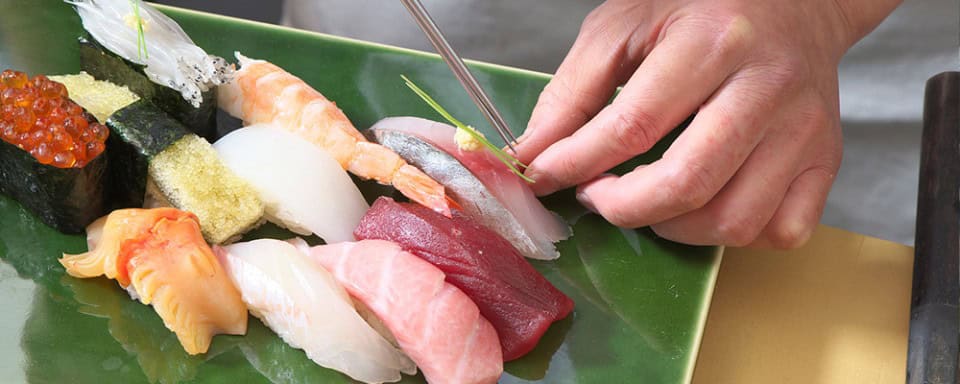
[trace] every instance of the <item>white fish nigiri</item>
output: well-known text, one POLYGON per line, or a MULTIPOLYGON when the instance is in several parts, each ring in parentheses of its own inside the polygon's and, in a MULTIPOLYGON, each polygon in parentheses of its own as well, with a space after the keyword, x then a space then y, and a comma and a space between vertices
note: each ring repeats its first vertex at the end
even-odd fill
POLYGON ((225 164, 237 175, 252 185, 265 205, 267 219, 300 234, 316 234, 329 243, 354 240, 352 233, 369 207, 356 185, 335 160, 323 151, 294 134, 267 124, 260 124, 235 130, 220 139, 213 145, 225 164))
POLYGON ((201 93, 230 80, 233 70, 223 58, 208 54, 194 43, 176 22, 144 2, 136 0, 138 10, 130 0, 64 0, 75 6, 85 29, 105 48, 129 61, 146 66, 144 71, 152 82, 178 90, 185 99, 195 107, 199 107, 202 101, 201 93), (140 42, 135 17, 138 13, 142 20, 144 41, 140 42))
POLYGON ((400 155, 405 160, 445 186, 451 196, 457 200, 466 214, 502 236, 511 243, 526 257, 537 259, 555 259, 559 256, 554 243, 567 238, 571 235, 571 230, 561 218, 545 208, 525 182, 513 173, 491 153, 483 149, 468 151, 460 150, 454 139, 456 130, 453 126, 416 117, 392 117, 380 120, 369 129, 376 141, 400 155))
POLYGON ((349 296, 332 275, 288 242, 271 239, 260 239, 216 248, 217 257, 240 292, 243 300, 252 314, 260 319, 290 345, 304 350, 309 358, 318 364, 341 372, 356 380, 370 383, 393 382, 400 380, 401 372, 411 374, 416 372, 416 365, 367 324, 356 311, 349 296))

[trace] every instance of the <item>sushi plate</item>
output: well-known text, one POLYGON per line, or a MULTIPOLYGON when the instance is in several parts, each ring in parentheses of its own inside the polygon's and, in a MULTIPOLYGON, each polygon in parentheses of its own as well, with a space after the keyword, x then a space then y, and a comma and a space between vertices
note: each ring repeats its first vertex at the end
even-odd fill
MULTIPOLYGON (((302 383, 350 383, 348 377, 313 364, 302 351, 290 347, 255 319, 245 336, 217 336, 208 354, 189 357, 152 309, 134 301, 111 280, 70 278, 56 261, 62 252, 84 251, 84 237, 63 235, 47 227, 12 200, 0 195, 0 382, 52 383, 302 383)), ((574 237, 557 245, 562 255, 557 261, 533 261, 534 266, 577 303, 573 315, 553 325, 534 351, 523 358, 506 364, 501 383, 687 383, 691 378, 719 264, 721 248, 679 245, 659 238, 649 229, 622 230, 583 209, 568 190, 543 199, 547 207, 559 213, 574 229, 574 237)), ((234 51, 273 62, 299 76, 337 102, 358 127, 363 128, 386 116, 411 115, 439 119, 403 85, 401 73, 413 79, 459 118, 494 134, 442 61, 431 54, 166 7, 158 7, 178 21, 196 43, 211 53, 232 59, 234 51)), ((0 0, 0 66, 40 74, 76 73, 79 69, 77 38, 81 32, 80 22, 71 7, 57 0, 0 0)), ((470 63, 473 72, 498 106, 511 127, 523 128, 548 75, 482 63, 470 63)), ((393 192, 386 188, 363 182, 360 187, 368 199, 393 192)), ((653 150, 621 168, 654 160, 670 141, 670 137, 653 150)), ((287 237, 291 234, 266 226, 248 237, 287 237)), ((405 377, 404 383, 424 382, 422 376, 405 377)))

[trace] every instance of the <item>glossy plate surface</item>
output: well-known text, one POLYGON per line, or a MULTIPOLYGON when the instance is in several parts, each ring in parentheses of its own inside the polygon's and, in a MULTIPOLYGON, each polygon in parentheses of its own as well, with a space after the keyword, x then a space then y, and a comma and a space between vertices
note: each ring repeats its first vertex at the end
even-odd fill
MULTIPOLYGON (((13 200, 0 196, 0 373, 3 382, 69 383, 347 383, 347 377, 313 364, 302 351, 289 347, 254 318, 246 336, 217 336, 208 354, 189 357, 151 308, 132 301, 115 282, 104 279, 79 280, 66 276, 56 259, 63 252, 84 251, 84 237, 62 235, 40 223, 13 200)), ((501 382, 588 383, 684 383, 690 380, 720 258, 718 248, 683 246, 657 238, 650 230, 620 230, 580 207, 569 190, 544 199, 549 208, 561 214, 574 228, 575 237, 559 244, 561 259, 551 262, 534 262, 536 268, 577 303, 573 315, 553 326, 530 355, 506 365, 501 382)), ((163 7, 203 49, 232 60, 234 50, 251 57, 269 60, 306 80, 336 102, 360 129, 386 116, 411 115, 440 120, 405 87, 399 75, 406 74, 462 120, 480 127, 490 137, 496 137, 445 65, 434 55, 163 7)), ((79 70, 76 38, 81 31, 79 19, 68 5, 56 0, 0 0, 0 67, 27 71, 30 75, 74 73, 79 70)), ((524 127, 547 75, 472 62, 474 74, 516 132, 524 127)), ((368 198, 392 191, 365 182, 361 188, 368 198)), ((252 235, 286 237, 287 233, 267 227, 252 235)), ((633 163, 647 161, 663 151, 662 145, 633 163)), ((423 382, 422 376, 404 378, 403 383, 423 382)))

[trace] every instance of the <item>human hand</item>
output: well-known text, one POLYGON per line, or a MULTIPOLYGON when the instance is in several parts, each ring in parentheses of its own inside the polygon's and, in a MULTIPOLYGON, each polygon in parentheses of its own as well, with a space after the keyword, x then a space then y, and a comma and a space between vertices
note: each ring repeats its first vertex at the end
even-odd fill
POLYGON ((650 225, 660 236, 685 243, 792 248, 806 242, 819 219, 842 157, 836 68, 844 52, 892 11, 899 0, 689 0, 685 1, 609 0, 589 14, 572 49, 541 95, 528 126, 517 147, 519 160, 529 164, 527 175, 537 180, 532 189, 542 196, 579 183, 577 198, 586 206, 622 228, 650 225), (697 116, 660 159, 619 177, 602 173, 647 150, 694 112, 697 116), (617 86, 625 84, 620 94, 607 106, 617 86))

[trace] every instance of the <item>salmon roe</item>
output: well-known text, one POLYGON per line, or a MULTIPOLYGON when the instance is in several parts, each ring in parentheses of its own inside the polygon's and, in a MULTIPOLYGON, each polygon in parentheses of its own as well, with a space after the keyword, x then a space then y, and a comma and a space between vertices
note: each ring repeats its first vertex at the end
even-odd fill
POLYGON ((0 73, 0 136, 3 140, 29 152, 38 162, 61 168, 82 167, 95 158, 104 151, 109 131, 106 127, 98 123, 88 121, 82 108, 69 99, 66 87, 39 74, 31 79, 24 73, 8 69, 0 73))

